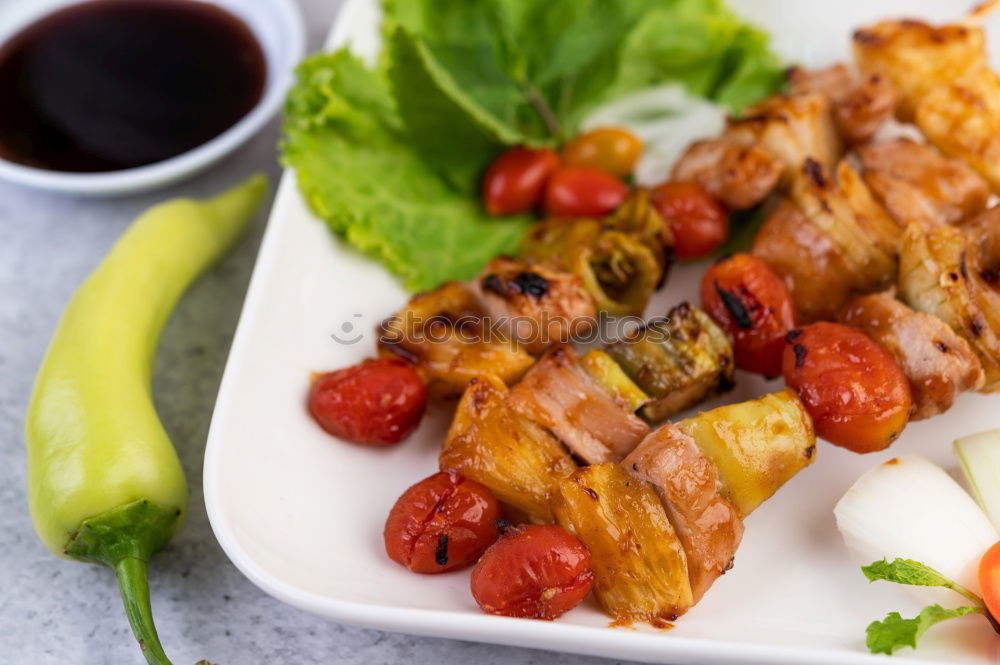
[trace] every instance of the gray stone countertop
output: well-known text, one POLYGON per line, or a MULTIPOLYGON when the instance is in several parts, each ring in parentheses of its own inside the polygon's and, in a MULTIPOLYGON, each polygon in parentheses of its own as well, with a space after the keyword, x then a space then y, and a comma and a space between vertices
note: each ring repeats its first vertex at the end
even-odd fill
MULTIPOLYGON (((265 170, 276 184, 280 171, 276 157, 277 121, 241 150, 205 174, 164 191, 118 199, 92 200, 42 193, 0 182, 0 662, 28 665, 137 665, 144 662, 128 629, 111 570, 59 559, 46 552, 35 536, 27 513, 22 425, 32 381, 57 320, 70 296, 135 216, 157 201, 176 196, 201 196, 216 192, 257 170, 265 170)), ((343 626, 295 609, 261 592, 230 563, 216 542, 205 514, 201 483, 202 453, 215 397, 265 221, 263 212, 252 231, 222 265, 197 283, 183 299, 164 332, 153 387, 161 417, 180 453, 191 487, 191 516, 169 548, 153 559, 150 576, 155 617, 163 643, 176 665, 191 664, 205 657, 220 665, 400 664, 407 663, 594 665, 607 661, 521 649, 409 636, 343 626)), ((313 49, 319 46, 340 5, 339 0, 301 0, 313 49)))

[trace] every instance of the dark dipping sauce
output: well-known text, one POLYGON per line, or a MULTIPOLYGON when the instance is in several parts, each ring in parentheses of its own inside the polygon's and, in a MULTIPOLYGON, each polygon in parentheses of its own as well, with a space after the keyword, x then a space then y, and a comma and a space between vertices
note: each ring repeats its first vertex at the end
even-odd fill
POLYGON ((93 0, 57 11, 28 26, 0 47, 0 158, 30 166, 66 172, 106 172, 148 165, 184 153, 218 136, 245 116, 262 97, 268 66, 257 39, 244 22, 217 6, 195 0, 93 0))

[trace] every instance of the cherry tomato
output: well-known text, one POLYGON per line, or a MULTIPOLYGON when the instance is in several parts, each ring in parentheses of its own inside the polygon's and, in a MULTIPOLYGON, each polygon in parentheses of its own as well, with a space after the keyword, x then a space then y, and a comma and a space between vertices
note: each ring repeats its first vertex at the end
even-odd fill
POLYGON ((673 252, 680 259, 695 259, 707 256, 727 239, 729 231, 729 223, 728 214, 723 205, 697 184, 684 182, 666 182, 651 190, 650 195, 653 204, 664 219, 668 223, 674 239, 673 252))
POLYGON ((506 216, 528 211, 538 206, 542 201, 547 182, 560 165, 559 156, 551 149, 533 149, 525 147, 516 147, 507 150, 494 160, 484 176, 482 194, 487 212, 494 216, 506 216))
POLYGON ((980 560, 978 571, 978 579, 981 589, 981 594, 989 612, 995 618, 1000 617, 1000 541, 989 548, 980 560))
POLYGON ((706 271, 701 282, 700 296, 703 309, 727 332, 733 342, 736 367, 770 377, 778 376, 781 372, 786 333, 795 326, 793 301, 785 282, 761 260, 749 254, 737 254, 717 262, 706 271))
POLYGON ((782 364, 783 374, 787 385, 796 390, 813 420, 816 434, 834 444, 859 453, 873 452, 886 448, 900 435, 908 420, 912 404, 909 384, 902 370, 892 355, 864 333, 843 325, 826 322, 818 322, 788 333, 782 364))
POLYGON ((545 198, 545 209, 548 214, 555 217, 598 217, 608 214, 620 205, 628 194, 628 187, 608 173, 591 168, 575 166, 560 168, 551 178, 546 189, 545 198))
POLYGON ((558 526, 548 525, 533 525, 512 528, 486 551, 473 571, 471 581, 472 594, 482 610, 489 614, 550 620, 558 617, 582 602, 593 586, 594 575, 590 567, 590 553, 579 540, 558 526))
POLYGON ((309 412, 325 431, 341 439, 369 445, 388 445, 397 443, 407 437, 419 424, 426 407, 425 387, 417 373, 404 360, 384 358, 375 360, 366 360, 357 365, 321 375, 314 380, 308 399, 309 412))
POLYGON ((601 127, 582 133, 567 143, 562 150, 563 162, 569 166, 584 166, 604 171, 622 179, 631 174, 642 152, 643 144, 635 135, 625 129, 614 127, 601 127))
POLYGON ((500 505, 486 487, 453 471, 441 471, 408 488, 399 498, 391 510, 384 529, 384 540, 386 552, 391 559, 417 573, 432 574, 463 568, 476 562, 482 554, 499 537, 498 524, 502 516, 500 505))

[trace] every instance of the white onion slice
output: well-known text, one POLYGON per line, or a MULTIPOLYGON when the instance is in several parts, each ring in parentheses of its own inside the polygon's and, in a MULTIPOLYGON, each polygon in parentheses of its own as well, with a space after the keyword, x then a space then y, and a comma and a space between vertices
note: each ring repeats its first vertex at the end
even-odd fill
MULTIPOLYGON (((834 509, 838 527, 848 548, 860 566, 882 559, 906 558, 923 563, 978 594, 977 567, 982 554, 999 539, 997 531, 973 499, 943 469, 919 456, 906 456, 881 464, 860 477, 841 499, 834 509)), ((956 607, 968 601, 951 591, 936 588, 907 586, 926 603, 939 603, 947 607, 956 607)))
POLYGON ((1000 430, 995 429, 957 439, 954 443, 955 451, 961 463, 964 474, 972 493, 995 527, 1000 531, 1000 430))

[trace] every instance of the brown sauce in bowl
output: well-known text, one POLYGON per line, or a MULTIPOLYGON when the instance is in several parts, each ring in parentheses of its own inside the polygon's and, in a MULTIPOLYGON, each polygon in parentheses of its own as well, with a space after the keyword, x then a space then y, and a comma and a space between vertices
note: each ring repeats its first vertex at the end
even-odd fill
POLYGON ((92 0, 56 11, 23 29, 0 47, 0 157, 19 164, 65 172, 105 172, 144 166, 182 154, 220 135, 249 113, 261 99, 267 75, 267 62, 258 40, 243 21, 217 6, 196 0, 92 0))

